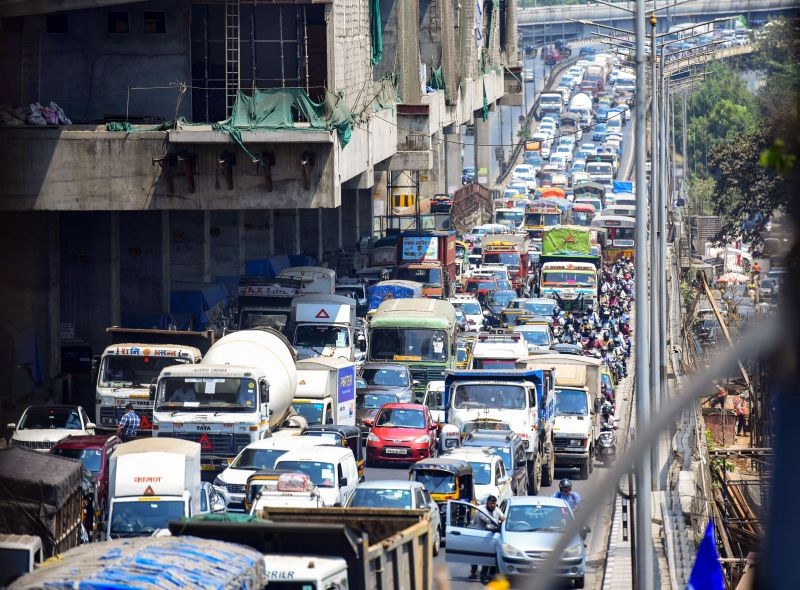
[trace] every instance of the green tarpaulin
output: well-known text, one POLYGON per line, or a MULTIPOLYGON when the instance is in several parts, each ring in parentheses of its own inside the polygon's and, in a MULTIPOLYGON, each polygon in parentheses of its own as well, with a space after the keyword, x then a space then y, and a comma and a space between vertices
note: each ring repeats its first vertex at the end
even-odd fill
POLYGON ((370 0, 369 6, 370 12, 371 51, 371 64, 376 65, 381 61, 383 52, 382 31, 382 26, 380 8, 380 0, 370 0))
POLYGON ((554 228, 545 233, 542 240, 542 256, 558 254, 570 254, 591 255, 591 245, 589 231, 578 228, 554 228))
POLYGON ((428 86, 436 90, 442 90, 447 91, 447 86, 442 65, 437 69, 432 68, 430 80, 428 82, 428 86))

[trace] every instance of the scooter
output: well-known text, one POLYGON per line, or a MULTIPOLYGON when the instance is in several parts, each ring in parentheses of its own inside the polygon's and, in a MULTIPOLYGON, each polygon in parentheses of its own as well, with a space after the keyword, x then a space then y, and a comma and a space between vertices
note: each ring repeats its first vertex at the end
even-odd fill
POLYGON ((609 467, 616 457, 616 436, 615 431, 618 427, 605 421, 601 426, 596 446, 596 457, 602 462, 605 467, 609 467))

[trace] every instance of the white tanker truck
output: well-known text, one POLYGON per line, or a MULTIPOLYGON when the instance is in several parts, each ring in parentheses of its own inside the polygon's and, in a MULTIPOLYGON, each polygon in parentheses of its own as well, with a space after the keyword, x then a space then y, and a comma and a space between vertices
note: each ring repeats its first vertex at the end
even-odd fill
POLYGON ((199 364, 170 366, 161 371, 154 393, 153 436, 169 437, 198 442, 201 446, 201 465, 207 478, 227 467, 229 461, 250 443, 267 437, 273 432, 282 428, 302 428, 306 422, 292 411, 291 404, 296 392, 297 384, 294 349, 282 334, 270 328, 259 328, 235 332, 225 336, 213 345, 199 364))

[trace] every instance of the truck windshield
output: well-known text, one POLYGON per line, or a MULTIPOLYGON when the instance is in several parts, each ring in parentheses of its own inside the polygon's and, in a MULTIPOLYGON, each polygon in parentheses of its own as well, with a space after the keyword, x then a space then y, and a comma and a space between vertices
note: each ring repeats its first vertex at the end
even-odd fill
POLYGON ((295 401, 292 405, 293 410, 305 419, 309 425, 314 424, 321 424, 331 422, 333 420, 326 420, 326 416, 324 414, 325 405, 320 402, 299 402, 295 401))
POLYGON ((231 469, 254 470, 272 470, 277 460, 288 451, 284 450, 276 449, 244 449, 236 459, 230 465, 231 469))
POLYGON ((442 281, 441 272, 439 268, 404 268, 402 267, 397 269, 395 278, 399 280, 405 280, 417 282, 425 284, 436 285, 441 285, 442 281))
POLYGON ((527 213, 525 220, 525 224, 532 227, 550 226, 554 226, 560 223, 561 214, 551 213, 543 214, 545 213, 527 213))
POLYGON ((560 389, 555 392, 555 410, 556 414, 567 415, 579 415, 584 416, 588 415, 589 411, 586 392, 580 390, 560 389))
POLYGON ((110 532, 112 538, 139 536, 147 536, 151 534, 157 529, 166 528, 170 521, 179 519, 185 516, 185 503, 181 500, 155 500, 149 501, 113 502, 110 517, 111 521, 110 532))
POLYGON ((516 225, 520 224, 523 220, 524 214, 522 211, 516 211, 508 209, 500 209, 495 212, 495 223, 511 222, 516 225))
POLYGON ((543 271, 542 276, 542 284, 552 286, 568 286, 572 287, 577 286, 594 287, 596 283, 594 274, 585 273, 562 271, 543 271))
POLYGON ((84 468, 95 474, 99 473, 102 468, 102 451, 95 449, 82 449, 60 448, 54 448, 52 451, 53 454, 74 459, 79 459, 82 463, 84 468))
POLYGON ((316 348, 321 349, 318 351, 321 355, 323 348, 329 347, 340 348, 347 348, 350 344, 349 334, 347 329, 339 326, 308 324, 303 324, 296 327, 294 341, 294 345, 299 347, 316 348))
POLYGON ((114 354, 106 356, 103 360, 100 372, 101 377, 99 385, 104 387, 121 386, 148 386, 155 379, 157 379, 163 368, 180 364, 190 364, 189 359, 179 357, 141 356, 131 354, 127 355, 119 355, 114 354))
MULTIPOLYGON (((454 409, 500 409, 521 410, 527 407, 524 387, 518 385, 489 383, 465 384, 456 387, 452 403, 454 409)), ((512 367, 514 362, 512 359, 512 367)))
POLYGON ((244 309, 240 312, 239 325, 239 329, 248 329, 260 327, 271 327, 276 329, 282 331, 288 322, 290 311, 274 311, 254 309, 244 309))
POLYGON ((372 330, 370 341, 370 360, 407 360, 445 362, 448 358, 449 347, 447 333, 443 330, 420 328, 377 328, 372 330))
POLYGON ((277 461, 275 468, 279 470, 303 473, 309 476, 313 484, 319 487, 334 487, 335 483, 335 474, 334 465, 330 463, 310 461, 298 461, 277 461))
POLYGON ((229 412, 253 412, 258 406, 256 395, 256 382, 251 378, 190 376, 182 377, 164 377, 159 383, 156 400, 156 411, 202 411, 215 410, 229 412))
POLYGON ((484 252, 483 257, 483 264, 502 264, 514 269, 519 269, 520 265, 520 255, 517 253, 506 253, 490 252, 488 253, 484 252))
POLYGON ((572 220, 574 224, 584 226, 589 226, 591 222, 594 217, 594 213, 586 212, 573 211, 572 216, 572 220))

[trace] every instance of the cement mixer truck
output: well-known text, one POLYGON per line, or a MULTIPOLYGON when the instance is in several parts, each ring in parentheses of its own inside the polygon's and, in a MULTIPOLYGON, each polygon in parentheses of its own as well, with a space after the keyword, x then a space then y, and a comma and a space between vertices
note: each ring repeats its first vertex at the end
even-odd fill
POLYGON ((229 465, 228 460, 233 458, 250 443, 267 437, 274 431, 284 428, 301 428, 306 425, 304 420, 295 414, 291 406, 297 387, 295 352, 286 338, 279 332, 270 328, 259 328, 235 332, 225 336, 213 345, 199 364, 170 366, 161 371, 157 385, 152 392, 155 398, 153 420, 153 436, 170 437, 197 442, 201 445, 201 466, 205 481, 229 465))

